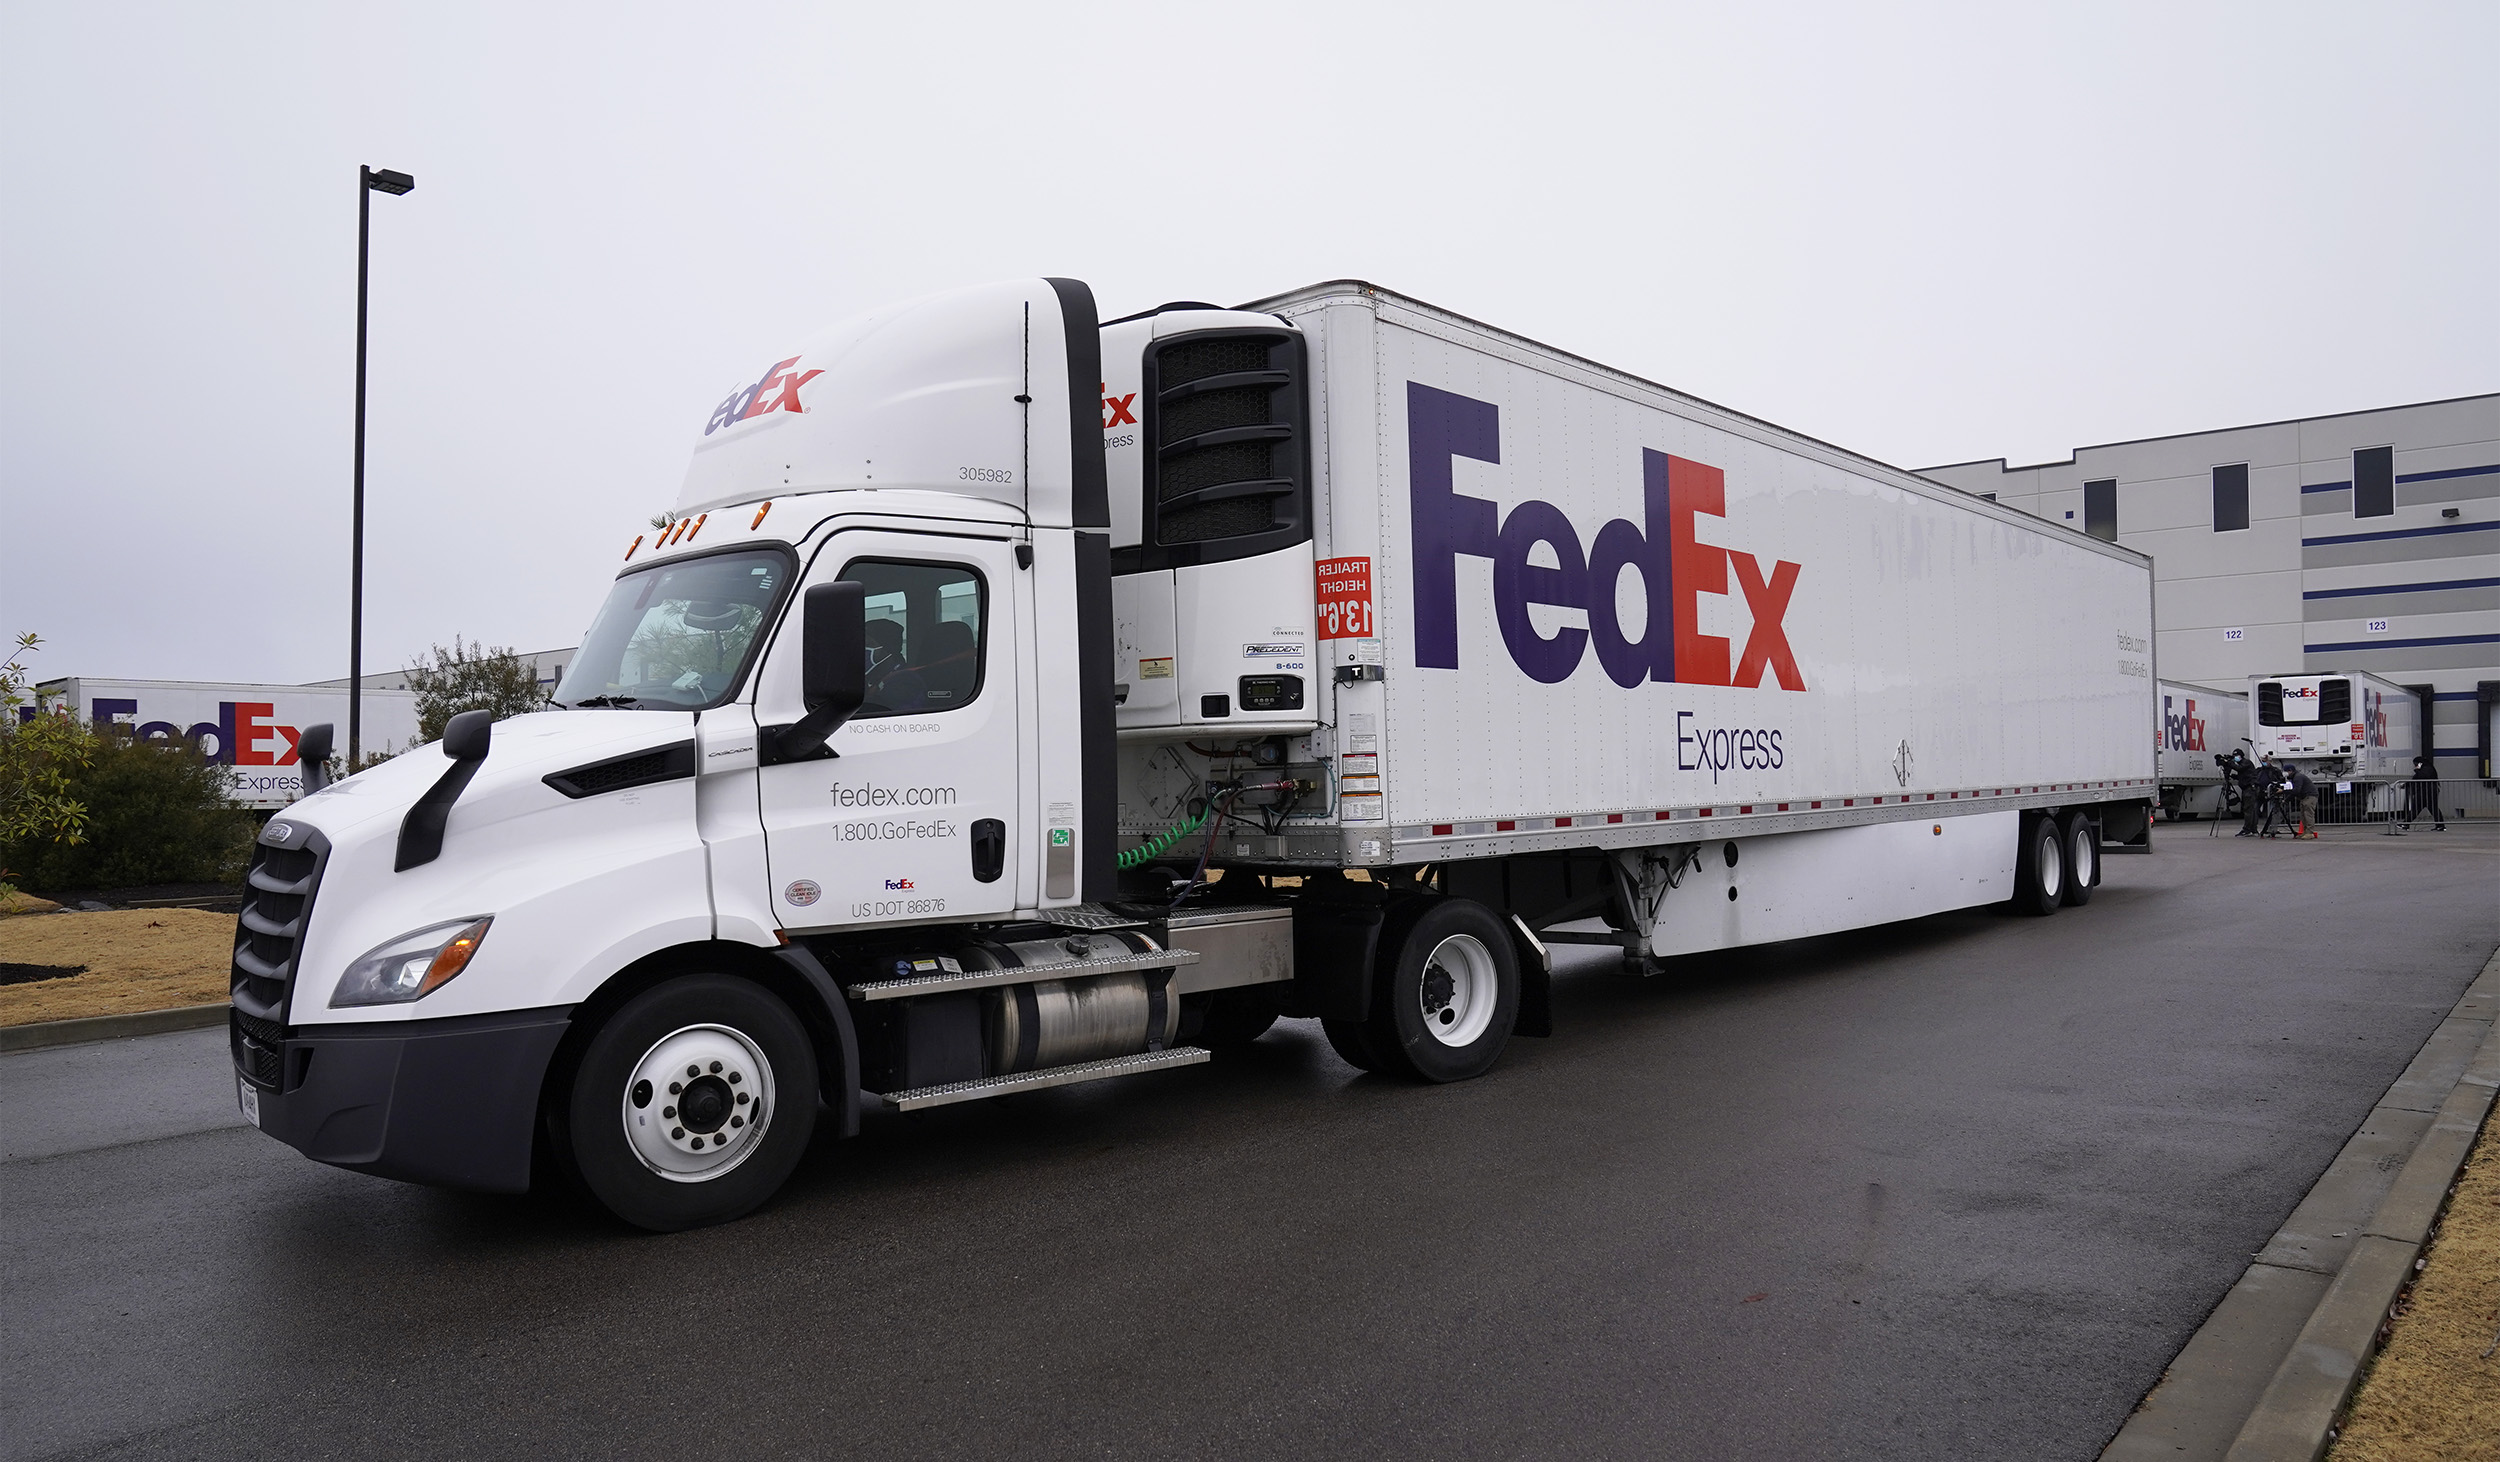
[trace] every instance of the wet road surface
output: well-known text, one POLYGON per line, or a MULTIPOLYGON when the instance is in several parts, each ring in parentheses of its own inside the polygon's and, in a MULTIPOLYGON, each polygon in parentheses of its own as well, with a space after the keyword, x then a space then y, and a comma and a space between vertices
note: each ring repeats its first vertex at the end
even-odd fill
POLYGON ((400 1455, 733 1458, 825 1456, 2092 1457, 2500 944, 2500 841, 2489 826, 2398 840, 2357 832, 2306 845, 2207 839, 2191 824, 2149 858, 2112 858, 2095 902, 2042 921, 1981 912, 1694 961, 1646 983, 1613 976, 1596 954, 1566 952, 1551 1040, 1521 1040, 1488 1078, 1433 1090, 1355 1074, 1299 1021, 1215 1065, 880 1120, 856 1143, 823 1142, 779 1200, 736 1226, 643 1237, 564 1201, 439 1194, 324 1168, 240 1125, 220 1030, 0 1057, 1 1456, 131 1457, 400 1455))

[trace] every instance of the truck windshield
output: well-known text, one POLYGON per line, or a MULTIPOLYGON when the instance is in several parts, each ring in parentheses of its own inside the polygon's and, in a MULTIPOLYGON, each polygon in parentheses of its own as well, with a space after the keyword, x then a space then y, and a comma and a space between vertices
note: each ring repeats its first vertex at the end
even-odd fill
POLYGON ((689 710, 716 706, 734 692, 760 632, 781 597, 790 573, 788 556, 774 550, 718 554, 660 565, 618 578, 554 695, 557 705, 689 710))

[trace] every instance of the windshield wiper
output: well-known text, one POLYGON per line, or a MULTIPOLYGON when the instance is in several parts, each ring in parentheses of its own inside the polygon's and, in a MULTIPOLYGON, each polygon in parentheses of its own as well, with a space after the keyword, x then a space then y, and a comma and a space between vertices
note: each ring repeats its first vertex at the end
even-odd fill
POLYGON ((587 697, 572 703, 574 708, 599 707, 621 707, 639 704, 639 697, 619 694, 587 697))

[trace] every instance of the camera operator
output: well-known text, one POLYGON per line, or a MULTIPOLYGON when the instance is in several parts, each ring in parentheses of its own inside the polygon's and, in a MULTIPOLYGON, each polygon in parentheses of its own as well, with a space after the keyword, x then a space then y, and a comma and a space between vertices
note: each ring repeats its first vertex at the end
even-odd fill
POLYGON ((2243 826, 2237 836, 2256 837, 2267 824, 2274 778, 2270 770, 2244 750, 2232 752, 2234 760, 2232 775, 2238 790, 2243 826))

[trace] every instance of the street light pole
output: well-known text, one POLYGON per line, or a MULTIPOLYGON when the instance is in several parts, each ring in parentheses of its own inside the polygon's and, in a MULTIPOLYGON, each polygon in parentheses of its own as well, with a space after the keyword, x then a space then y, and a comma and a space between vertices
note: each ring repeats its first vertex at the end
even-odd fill
POLYGON ((401 196, 414 189, 414 178, 406 173, 360 166, 358 288, 357 298, 353 516, 351 563, 351 641, 347 752, 349 773, 353 775, 361 754, 361 669, 368 288, 369 267, 370 197, 374 190, 401 196))

